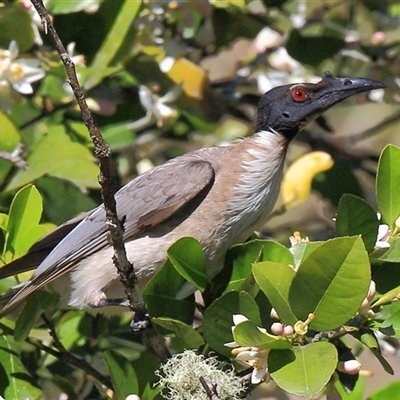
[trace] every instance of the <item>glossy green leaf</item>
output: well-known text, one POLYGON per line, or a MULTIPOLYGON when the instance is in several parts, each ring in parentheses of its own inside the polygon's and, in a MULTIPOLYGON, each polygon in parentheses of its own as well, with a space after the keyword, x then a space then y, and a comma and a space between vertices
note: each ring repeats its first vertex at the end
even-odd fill
POLYGON ((188 324, 192 322, 195 307, 193 299, 193 295, 183 300, 179 300, 175 297, 179 291, 186 282, 184 278, 178 273, 169 260, 168 259, 163 267, 149 282, 146 286, 143 292, 143 297, 145 301, 146 307, 151 317, 168 317, 173 319, 177 319, 188 324))
MULTIPOLYGON (((42 200, 40 194, 34 185, 28 185, 17 192, 17 193, 14 197, 10 207, 9 217, 7 229, 8 233, 6 245, 6 249, 16 252, 16 248, 26 248, 26 241, 30 239, 26 237, 26 233, 37 227, 39 223, 42 213, 42 200)), ((19 255, 23 255, 20 252, 19 255)))
POLYGON ((103 69, 109 66, 123 42, 141 6, 141 1, 134 2, 127 0, 125 0, 105 40, 96 55, 91 65, 91 69, 93 70, 93 74, 83 83, 86 90, 93 88, 104 78, 103 69))
POLYGON ((32 384, 32 379, 21 361, 21 356, 16 351, 16 344, 12 337, 4 335, 0 337, 0 375, 3 379, 0 379, 0 392, 4 397, 6 399, 16 399, 37 400, 41 395, 41 390, 32 384))
POLYGON ((253 266, 253 273, 256 281, 271 303, 284 323, 292 325, 297 321, 297 319, 289 303, 289 292, 290 286, 295 275, 295 271, 287 265, 266 261, 267 262, 258 263, 253 266))
POLYGON ((369 253, 374 250, 378 232, 379 222, 376 213, 372 207, 362 199, 354 195, 344 194, 340 200, 336 216, 336 228, 338 236, 348 236, 361 235, 366 248, 369 253))
POLYGON ((317 247, 324 242, 314 241, 316 242, 305 242, 299 243, 293 246, 289 249, 293 256, 295 269, 297 270, 303 259, 304 259, 317 247))
POLYGON ((310 326, 313 329, 323 331, 337 328, 346 323, 357 311, 367 293, 371 279, 369 259, 361 237, 345 237, 330 240, 317 247, 303 262, 293 279, 289 294, 289 302, 292 309, 299 320, 305 321, 311 312, 316 316, 310 326))
POLYGON ((381 328, 380 326, 380 331, 390 336, 400 339, 400 310, 398 310, 398 311, 394 313, 382 323, 381 328))
POLYGON ((230 349, 223 344, 233 341, 231 328, 233 325, 233 314, 242 314, 250 320, 257 324, 260 324, 260 318, 258 308, 253 298, 245 292, 231 291, 214 301, 205 312, 202 325, 204 336, 207 342, 213 349, 226 356, 230 356, 230 349))
POLYGON ((116 351, 112 350, 108 350, 104 352, 104 358, 108 368, 113 386, 114 390, 118 400, 125 400, 128 395, 133 394, 139 395, 139 383, 134 369, 132 366, 131 362, 120 353, 116 351))
POLYGON ((361 376, 359 376, 356 383, 354 390, 348 393, 347 392, 341 384, 339 380, 335 381, 335 387, 339 393, 340 397, 341 395, 341 400, 364 400, 365 398, 364 394, 365 384, 365 378, 361 376))
POLYGON ((373 307, 377 307, 385 304, 390 303, 395 299, 397 299, 400 295, 400 286, 398 286, 387 292, 382 294, 377 301, 373 303, 373 307))
POLYGON ((393 400, 397 398, 398 398, 400 391, 400 381, 395 381, 373 392, 368 398, 370 400, 393 400))
POLYGON ((371 329, 367 328, 361 328, 360 331, 355 331, 351 332, 351 335, 358 339, 363 345, 367 347, 380 363, 386 372, 394 376, 394 371, 389 363, 382 354, 379 344, 376 338, 374 333, 371 329))
POLYGON ((243 290, 250 292, 254 284, 252 274, 252 264, 261 261, 272 261, 287 264, 293 264, 293 257, 287 248, 280 243, 268 240, 257 240, 259 239, 233 246, 228 252, 226 256, 226 262, 232 263, 232 275, 229 284, 225 290, 225 292, 232 290, 243 290))
POLYGON ((253 321, 248 320, 240 323, 234 328, 233 335, 234 341, 239 345, 245 347, 254 347, 266 349, 287 349, 291 347, 291 343, 285 337, 272 335, 266 332, 261 332, 257 325, 253 321))
POLYGON ((376 182, 376 194, 379 211, 381 212, 383 221, 389 225, 392 226, 400 214, 400 148, 393 145, 387 145, 382 152, 379 161, 376 182))
POLYGON ((45 234, 49 232, 49 229, 44 225, 38 225, 33 227, 22 234, 18 239, 15 245, 15 254, 20 255, 20 256, 24 255, 35 242, 42 238, 45 234))
POLYGON ((194 285, 199 291, 204 291, 209 282, 209 280, 205 263, 205 258, 200 244, 196 239, 189 237, 184 237, 175 242, 168 250, 167 253, 169 259, 171 263, 175 268, 186 280, 194 285))
POLYGON ((153 318, 152 322, 170 331, 174 332, 176 336, 182 339, 186 344, 185 349, 196 349, 200 347, 204 344, 204 340, 200 333, 191 326, 184 323, 178 320, 174 320, 169 318, 153 318))
POLYGON ((68 180, 79 187, 90 188, 98 188, 97 176, 98 174, 98 167, 94 161, 94 157, 86 147, 76 142, 73 142, 65 132, 64 126, 52 126, 49 133, 37 141, 31 151, 27 159, 29 170, 18 170, 9 183, 6 190, 13 190, 29 183, 42 176, 47 174, 57 178, 68 180))
POLYGON ((269 371, 274 382, 281 388, 289 393, 308 398, 310 398, 322 390, 331 378, 336 368, 338 360, 337 351, 333 344, 326 342, 317 342, 303 346, 294 347, 290 350, 271 350, 268 357, 268 361, 269 371))
POLYGON ((379 249, 375 250, 373 254, 371 254, 371 258, 374 260, 378 260, 382 262, 395 263, 400 263, 400 240, 398 237, 397 239, 390 243, 390 247, 389 248, 379 249))

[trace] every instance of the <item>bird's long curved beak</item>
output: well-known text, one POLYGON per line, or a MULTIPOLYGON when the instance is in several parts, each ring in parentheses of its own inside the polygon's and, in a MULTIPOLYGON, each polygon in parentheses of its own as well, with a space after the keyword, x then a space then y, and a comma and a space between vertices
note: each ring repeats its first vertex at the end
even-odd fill
POLYGON ((345 99, 348 97, 361 93, 377 89, 382 89, 387 87, 385 84, 374 79, 353 77, 335 77, 329 72, 325 72, 321 81, 315 84, 312 91, 320 98, 325 97, 327 98, 327 105, 330 106, 337 102, 345 99), (334 96, 331 99, 332 103, 328 100, 329 96, 334 96))

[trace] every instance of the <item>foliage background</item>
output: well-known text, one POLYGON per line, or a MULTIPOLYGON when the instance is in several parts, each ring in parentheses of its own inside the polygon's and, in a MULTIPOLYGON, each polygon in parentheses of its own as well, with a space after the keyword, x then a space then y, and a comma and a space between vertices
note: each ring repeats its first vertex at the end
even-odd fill
MULTIPOLYGON (((315 176, 310 194, 309 182, 322 165, 314 169, 306 166, 294 171, 304 194, 305 202, 296 194, 286 213, 276 213, 262 230, 261 236, 275 239, 288 246, 291 233, 296 229, 312 240, 326 240, 335 234, 333 218, 342 193, 350 193, 363 198, 375 208, 375 171, 380 152, 387 143, 400 145, 399 126, 399 25, 400 3, 396 1, 278 1, 274 0, 154 1, 143 2, 114 0, 72 1, 49 0, 45 2, 60 36, 74 57, 80 80, 104 137, 113 150, 116 187, 122 185, 144 170, 190 150, 223 143, 252 133, 258 99, 261 94, 274 85, 313 80, 327 70, 339 76, 366 76, 385 82, 389 87, 383 95, 360 96, 330 110, 324 119, 308 127, 292 144, 287 159, 288 166, 310 150, 324 150, 334 158, 334 167, 315 176)), ((5 1, 0 9, 0 48, 8 49, 12 40, 16 41, 21 58, 39 58, 45 77, 33 83, 34 92, 28 96, 0 90, 3 108, 0 118, 0 150, 10 153, 23 143, 22 157, 30 168, 24 169, 7 160, 0 160, 0 205, 2 213, 7 214, 14 194, 28 183, 34 183, 43 199, 43 213, 39 222, 42 228, 29 235, 18 249, 7 250, 7 240, 4 234, 4 262, 23 253, 43 232, 100 203, 96 163, 92 154, 93 148, 67 84, 64 70, 47 37, 35 19, 31 4, 27 1, 5 1)), ((106 374, 102 352, 107 349, 120 349, 139 366, 136 370, 140 382, 147 382, 158 361, 144 349, 139 338, 130 336, 126 329, 128 319, 110 320, 77 312, 69 312, 58 315, 57 329, 65 347, 84 357, 106 374)), ((34 379, 28 391, 30 398, 56 398, 60 392, 69 393, 70 398, 98 398, 108 395, 82 373, 59 361, 43 357, 38 350, 19 342, 21 361, 34 379)), ((32 337, 47 341, 46 329, 35 329, 32 337)), ((0 283, 5 291, 16 282, 10 279, 0 283)))

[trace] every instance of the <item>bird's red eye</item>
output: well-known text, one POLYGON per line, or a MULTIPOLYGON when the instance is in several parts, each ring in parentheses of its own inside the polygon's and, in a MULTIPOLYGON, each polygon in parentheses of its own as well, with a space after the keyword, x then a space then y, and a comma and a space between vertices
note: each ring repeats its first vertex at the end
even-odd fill
POLYGON ((300 88, 294 88, 296 89, 292 90, 292 97, 294 101, 298 101, 299 102, 304 101, 307 97, 307 93, 304 89, 300 88))

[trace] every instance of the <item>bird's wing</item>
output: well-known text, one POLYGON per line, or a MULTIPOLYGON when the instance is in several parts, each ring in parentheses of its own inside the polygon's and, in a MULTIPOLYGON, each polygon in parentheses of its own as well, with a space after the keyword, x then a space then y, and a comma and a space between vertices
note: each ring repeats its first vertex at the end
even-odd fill
POLYGON ((37 268, 62 239, 72 231, 80 222, 86 218, 89 213, 84 213, 64 223, 44 236, 33 245, 25 255, 19 258, 0 268, 0 279, 19 274, 37 268))
MULTIPOLYGON (((125 239, 130 238, 164 221, 205 190, 208 191, 211 187, 214 180, 214 169, 210 163, 200 158, 196 159, 183 156, 174 159, 139 176, 118 191, 116 197, 118 216, 125 219, 125 239)), ((80 260, 109 245, 104 207, 100 206, 91 212, 70 232, 58 244, 38 267, 31 279, 10 301, 2 311, 2 314, 29 294, 71 270, 80 260)))

